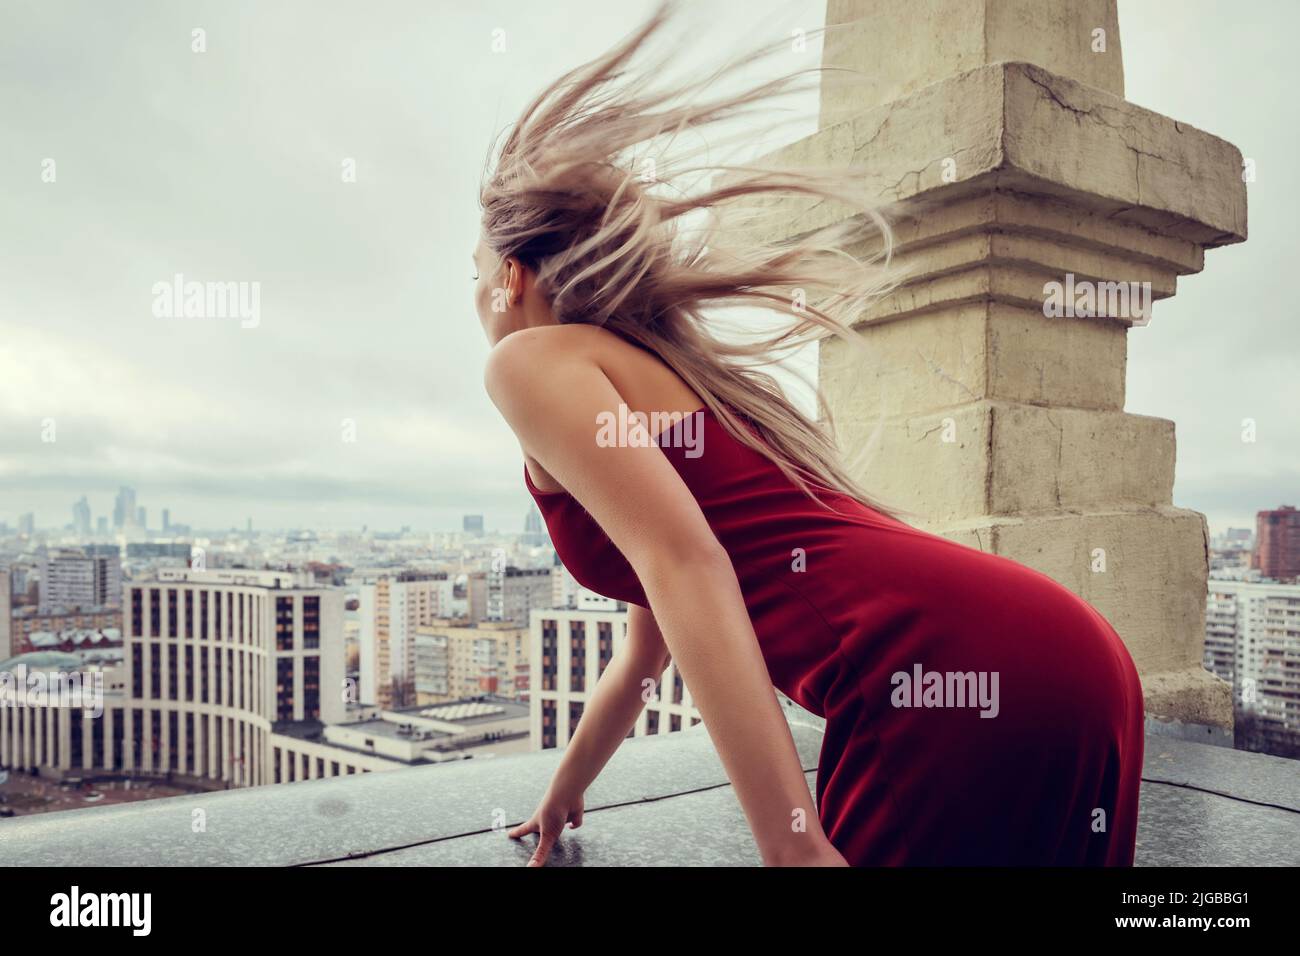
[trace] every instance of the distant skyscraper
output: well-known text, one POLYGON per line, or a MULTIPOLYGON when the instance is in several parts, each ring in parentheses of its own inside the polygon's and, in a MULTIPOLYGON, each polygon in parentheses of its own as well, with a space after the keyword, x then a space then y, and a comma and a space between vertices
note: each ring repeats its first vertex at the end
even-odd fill
POLYGON ((524 529, 523 542, 526 546, 539 546, 545 544, 547 538, 541 514, 535 503, 526 516, 524 529))
POLYGON ((115 530, 119 530, 132 524, 136 517, 136 494, 134 489, 123 485, 116 496, 113 514, 113 526, 115 530))
POLYGON ((482 515, 465 515, 463 518, 463 533, 479 536, 483 535, 484 531, 484 520, 482 515))
POLYGON ((142 530, 147 529, 147 514, 145 506, 139 506, 136 511, 136 517, 135 522, 138 528, 142 530))
POLYGON ((1258 512, 1257 517, 1256 547, 1251 567, 1258 569, 1263 577, 1284 581, 1293 580, 1300 576, 1300 512, 1295 507, 1284 505, 1275 510, 1258 512))
POLYGON ((163 532, 167 532, 170 528, 170 514, 169 509, 162 509, 162 528, 163 532))
POLYGON ((31 536, 35 534, 34 518, 34 514, 29 512, 19 516, 18 523, 18 534, 24 536, 31 536))
POLYGON ((90 535, 91 517, 91 511, 86 497, 82 496, 73 506, 72 510, 74 531, 81 536, 86 536, 90 535))
POLYGON ((105 535, 108 531, 108 522, 107 517, 102 515, 97 517, 96 522, 96 533, 100 535, 105 535))

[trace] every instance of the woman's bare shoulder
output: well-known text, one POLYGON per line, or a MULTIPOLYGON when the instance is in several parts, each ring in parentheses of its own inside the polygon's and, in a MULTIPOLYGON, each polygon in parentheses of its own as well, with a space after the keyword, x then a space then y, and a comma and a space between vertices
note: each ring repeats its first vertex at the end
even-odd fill
POLYGON ((485 372, 485 386, 499 406, 503 400, 532 405, 539 393, 565 392, 592 372, 611 383, 618 396, 632 409, 644 412, 691 412, 700 408, 704 400, 655 354, 606 329, 591 325, 570 324, 532 327, 507 334, 491 351, 485 372))
POLYGON ((667 368, 653 354, 602 327, 577 323, 526 327, 510 333, 491 348, 485 368, 485 380, 491 390, 494 380, 497 386, 508 386, 509 382, 547 377, 559 367, 572 369, 575 363, 596 366, 615 379, 638 378, 667 368))

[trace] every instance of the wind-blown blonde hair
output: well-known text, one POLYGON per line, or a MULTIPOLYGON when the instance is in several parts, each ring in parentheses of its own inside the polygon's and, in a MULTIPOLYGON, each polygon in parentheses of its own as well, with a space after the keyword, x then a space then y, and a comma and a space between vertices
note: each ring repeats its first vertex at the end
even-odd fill
MULTIPOLYGON (((789 401, 775 378, 761 369, 794 349, 833 335, 860 349, 864 345, 850 323, 899 281, 890 265, 893 241, 888 223, 864 195, 862 171, 693 163, 693 158, 717 145, 685 152, 676 148, 683 134, 707 132, 774 108, 774 103, 825 68, 800 69, 732 94, 707 94, 712 86, 791 48, 789 39, 757 49, 702 79, 653 91, 669 59, 633 68, 637 55, 670 18, 671 0, 611 51, 563 75, 534 98, 513 125, 492 164, 490 155, 480 194, 483 239, 502 258, 514 256, 535 272, 559 322, 600 325, 659 357, 696 392, 731 435, 771 460, 802 490, 825 506, 817 491, 839 492, 887 515, 897 512, 876 501, 850 476, 836 444, 833 421, 820 386, 814 386, 819 420, 811 420, 789 401), (779 329, 746 342, 715 335, 703 310, 755 305, 790 317, 779 329), (835 223, 779 242, 754 239, 756 217, 763 213, 793 218, 792 201, 814 216, 820 204, 845 204, 835 223), (741 225, 742 240, 727 247, 719 215, 741 225), (694 218, 707 223, 693 242, 684 227, 694 218), (735 420, 733 410, 749 421, 759 440, 735 420), (736 202, 755 198, 761 209, 739 207, 736 202)), ((753 126, 742 123, 739 135, 753 141, 753 126)))

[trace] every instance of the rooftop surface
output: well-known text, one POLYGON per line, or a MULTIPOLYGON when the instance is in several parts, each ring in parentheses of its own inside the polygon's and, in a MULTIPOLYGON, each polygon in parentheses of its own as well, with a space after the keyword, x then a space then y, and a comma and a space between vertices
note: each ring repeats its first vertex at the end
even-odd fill
MULTIPOLYGON (((172 865, 523 866, 536 838, 513 842, 503 831, 531 814, 561 756, 556 750, 460 761, 451 764, 50 813, 0 820, 0 860, 6 865, 172 865)), ((674 734, 627 739, 587 794, 584 827, 566 832, 547 865, 590 866, 755 866, 760 864, 742 812, 703 724, 674 734)), ((1138 866, 1201 865, 1300 866, 1300 763, 1152 733, 1147 738, 1137 853, 1138 866)), ((788 708, 792 730, 812 788, 822 736, 816 721, 788 708)))

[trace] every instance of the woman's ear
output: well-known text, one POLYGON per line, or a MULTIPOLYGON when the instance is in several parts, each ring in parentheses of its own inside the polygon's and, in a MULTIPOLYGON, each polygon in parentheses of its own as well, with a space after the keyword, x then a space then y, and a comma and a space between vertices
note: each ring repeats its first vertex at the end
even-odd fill
POLYGON ((519 304, 523 299, 526 291, 527 271, 521 260, 514 255, 505 259, 506 276, 505 287, 507 294, 508 304, 512 306, 519 304))

